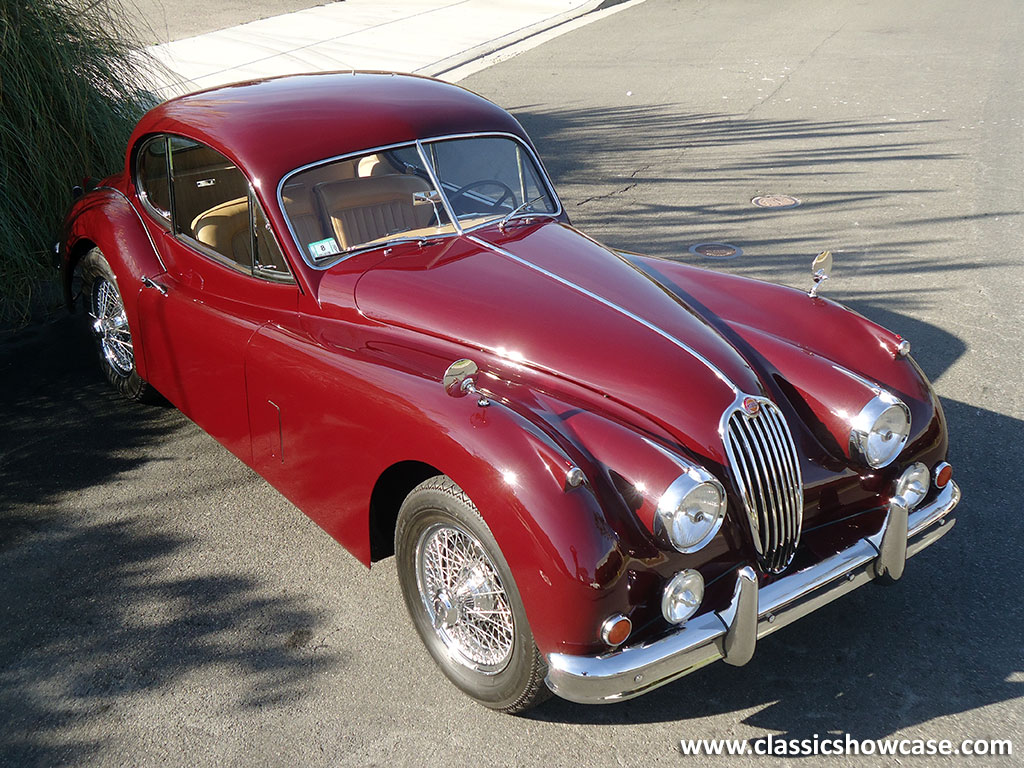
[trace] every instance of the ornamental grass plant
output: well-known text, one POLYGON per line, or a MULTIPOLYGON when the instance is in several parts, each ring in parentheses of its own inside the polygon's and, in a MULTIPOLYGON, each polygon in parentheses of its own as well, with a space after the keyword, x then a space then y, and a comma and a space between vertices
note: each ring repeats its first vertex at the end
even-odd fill
POLYGON ((139 117, 157 101, 148 88, 155 63, 145 53, 133 29, 136 23, 120 0, 0 0, 0 322, 7 326, 23 322, 56 294, 53 288, 53 245, 71 198, 71 188, 86 176, 103 177, 123 167, 126 140, 139 117))

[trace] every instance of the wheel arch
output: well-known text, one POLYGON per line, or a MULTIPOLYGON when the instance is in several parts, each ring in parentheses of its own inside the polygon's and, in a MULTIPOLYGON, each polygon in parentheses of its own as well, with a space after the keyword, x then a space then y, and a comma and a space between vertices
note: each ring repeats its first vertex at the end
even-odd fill
POLYGON ((445 474, 443 471, 425 462, 410 460, 405 460, 393 464, 383 471, 375 483, 370 497, 369 514, 370 563, 386 559, 394 554, 394 534, 398 516, 401 505, 415 487, 428 478, 445 474))
POLYGON ((420 482, 434 475, 447 475, 471 500, 490 531, 513 574, 537 644, 543 653, 591 651, 597 642, 600 619, 615 611, 624 598, 626 555, 594 492, 589 487, 569 488, 564 481, 569 459, 522 417, 499 404, 482 411, 468 400, 450 401, 452 405, 445 411, 450 418, 435 430, 406 430, 406 456, 417 460, 391 461, 373 486, 369 523, 371 563, 391 554, 397 515, 405 498, 420 482), (421 439, 427 434, 437 434, 435 438, 421 439), (445 461, 431 460, 442 455, 445 461))
POLYGON ((79 237, 68 250, 67 256, 62 266, 62 283, 65 305, 69 312, 75 312, 75 301, 77 297, 73 294, 74 276, 83 257, 93 249, 97 247, 96 243, 89 237, 79 237))

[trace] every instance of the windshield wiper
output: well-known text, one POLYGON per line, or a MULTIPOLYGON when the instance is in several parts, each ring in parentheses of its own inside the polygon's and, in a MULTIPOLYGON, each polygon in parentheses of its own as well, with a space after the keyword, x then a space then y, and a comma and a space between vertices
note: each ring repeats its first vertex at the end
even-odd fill
MULTIPOLYGON (((533 204, 547 197, 545 192, 536 197, 523 203, 504 216, 498 223, 499 229, 503 232, 508 222, 533 204)), ((556 215, 547 211, 540 212, 531 210, 526 212, 532 215, 545 215, 554 217, 556 215)))

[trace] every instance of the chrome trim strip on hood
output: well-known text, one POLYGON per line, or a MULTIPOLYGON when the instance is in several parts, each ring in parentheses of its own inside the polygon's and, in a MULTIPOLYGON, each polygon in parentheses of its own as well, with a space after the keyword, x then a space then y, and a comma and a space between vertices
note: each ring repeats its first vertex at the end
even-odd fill
POLYGON ((592 292, 559 275, 519 257, 508 251, 473 235, 466 235, 467 239, 481 246, 545 276, 577 292, 590 298, 630 319, 662 337, 685 351, 700 362, 726 385, 730 387, 734 395, 741 395, 741 390, 723 372, 709 360, 684 342, 658 326, 606 298, 592 292))

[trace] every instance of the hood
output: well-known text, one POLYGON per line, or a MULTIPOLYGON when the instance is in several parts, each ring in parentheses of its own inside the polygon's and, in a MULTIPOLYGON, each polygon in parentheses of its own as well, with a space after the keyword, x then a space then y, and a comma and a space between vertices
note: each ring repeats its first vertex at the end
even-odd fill
POLYGON ((738 392, 764 394, 759 378, 733 345, 683 301, 622 258, 566 225, 548 222, 537 225, 514 225, 504 234, 494 227, 424 247, 394 248, 390 256, 365 272, 354 288, 358 311, 373 320, 414 330, 492 353, 519 365, 525 379, 533 368, 583 387, 596 402, 609 397, 655 422, 690 450, 723 466, 725 462, 717 418, 734 400, 738 392))

